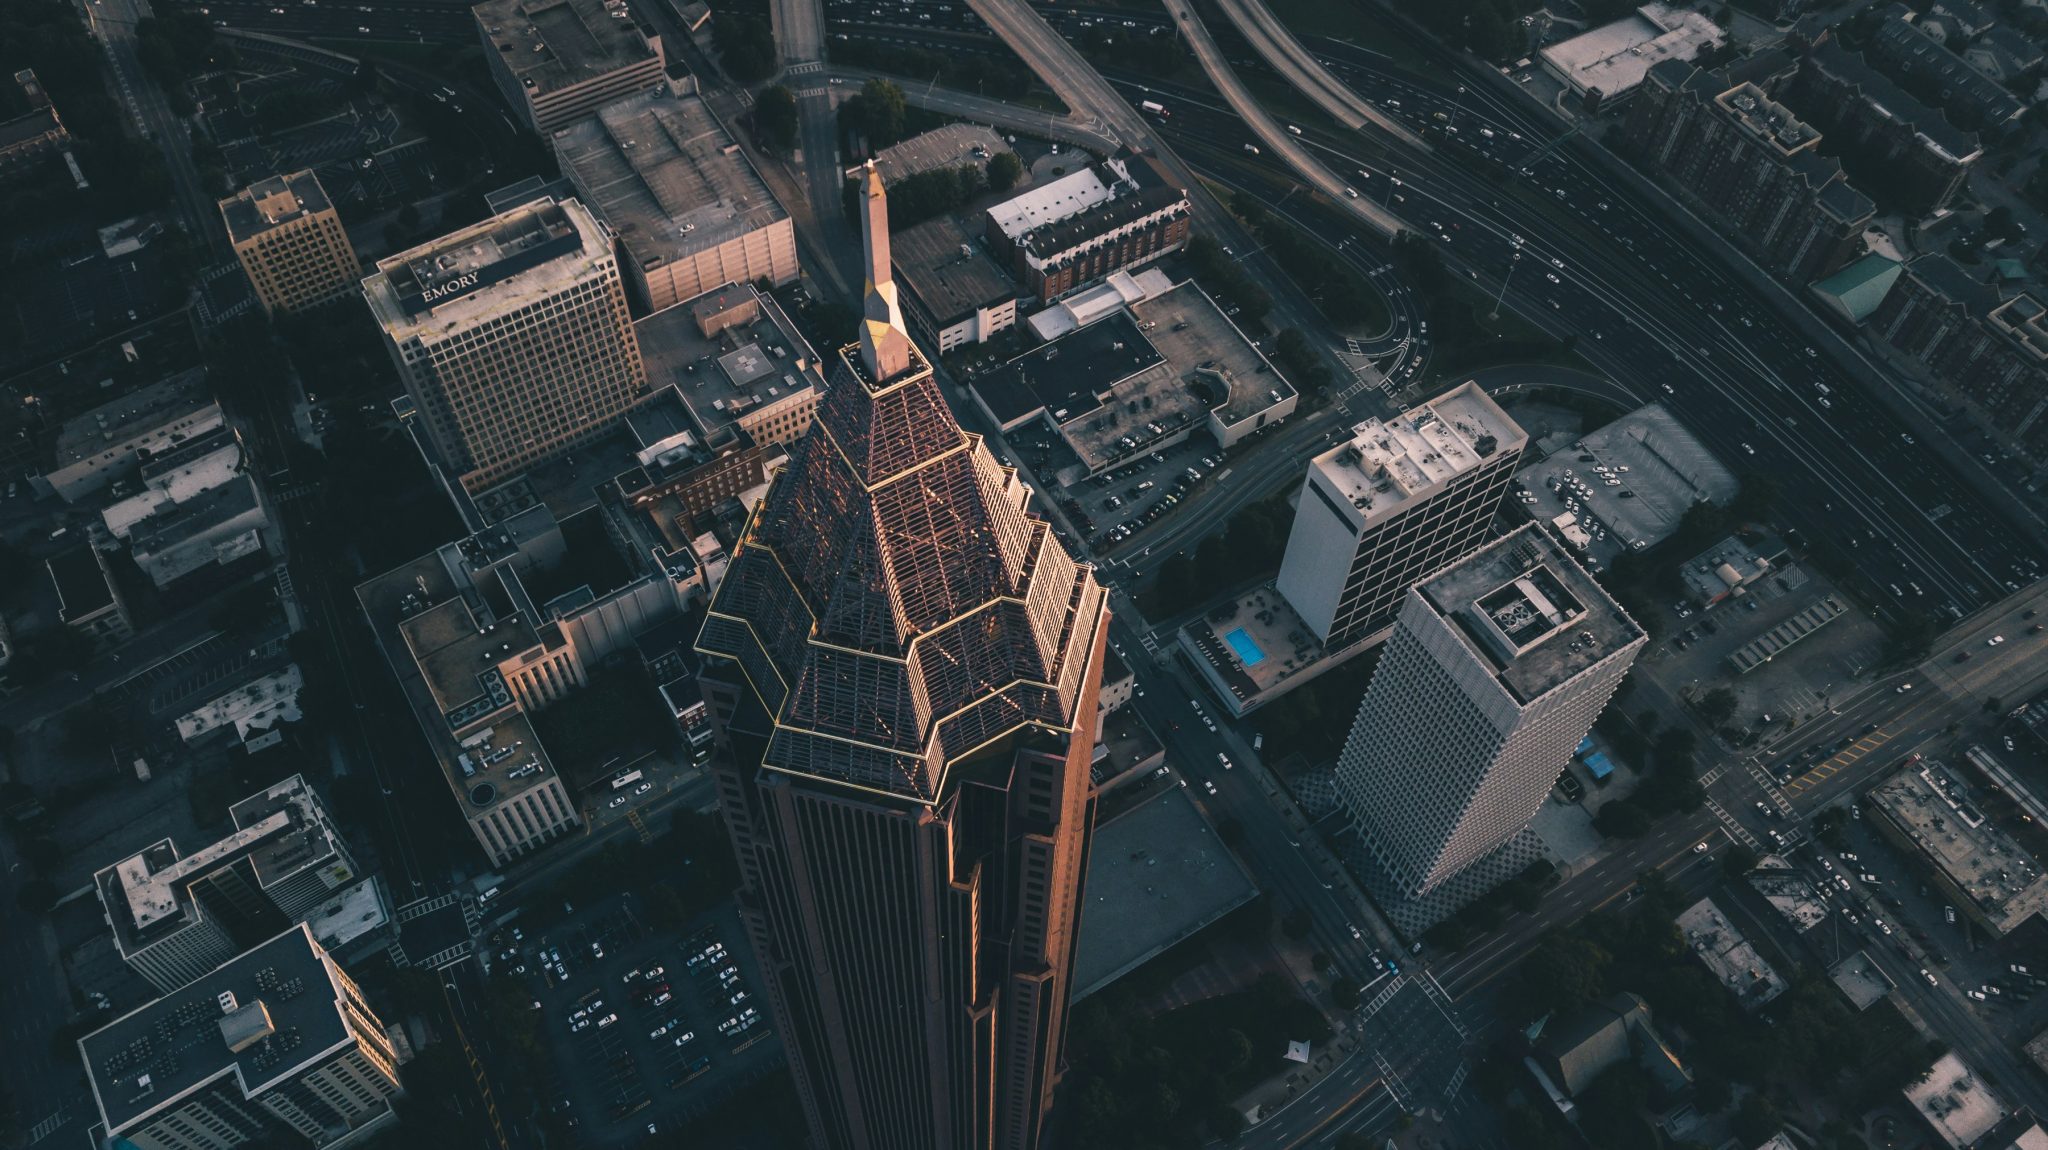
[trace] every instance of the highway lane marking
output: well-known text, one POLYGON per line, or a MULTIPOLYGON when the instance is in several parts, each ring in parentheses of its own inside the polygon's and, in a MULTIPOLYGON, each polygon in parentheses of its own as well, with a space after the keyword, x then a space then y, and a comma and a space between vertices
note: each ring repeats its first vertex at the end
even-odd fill
POLYGON ((1333 1122, 1338 1120, 1376 1087, 1381 1085, 1385 1079, 1376 1076, 1372 1081, 1363 1086, 1332 1113, 1318 1122, 1303 1134, 1292 1141, 1284 1144, 1281 1150, 1294 1150, 1312 1140, 1333 1122))
POLYGON ((1847 750, 1832 757, 1786 785, 1784 789, 1790 792, 1798 792, 1814 786, 1881 748, 1895 737, 1896 731, 1882 729, 1872 735, 1861 738, 1847 750))

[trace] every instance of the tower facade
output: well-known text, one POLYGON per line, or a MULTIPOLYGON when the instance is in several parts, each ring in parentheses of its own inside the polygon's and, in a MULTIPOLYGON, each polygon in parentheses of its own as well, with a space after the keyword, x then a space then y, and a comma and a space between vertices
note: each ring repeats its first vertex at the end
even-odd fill
POLYGON ((265 179, 218 203, 236 255, 245 270, 260 305, 270 314, 292 313, 322 304, 356 290, 362 269, 333 205, 311 169, 265 179))
POLYGON ((1372 418, 1355 426, 1348 440, 1311 460, 1276 587, 1331 652, 1369 638, 1389 625, 1409 588, 1419 579, 1483 543, 1527 442, 1527 434, 1475 383, 1468 383, 1385 421, 1372 418))
POLYGON ((1028 1150, 1036 1146, 1062 1066, 1062 1042, 1092 812, 1090 769, 1107 614, 1104 590, 1026 507, 1030 492, 957 422, 893 308, 880 180, 869 173, 864 228, 870 277, 861 339, 838 352, 814 429, 800 442, 740 541, 698 643, 708 662, 701 682, 719 745, 712 766, 741 870, 740 904, 816 1147, 838 1150, 1028 1150))
POLYGON ((1644 633, 1542 527, 1530 523, 1428 577, 1407 593, 1337 767, 1338 791, 1360 837, 1366 882, 1396 925, 1411 933, 1425 929, 1532 860, 1512 849, 1647 640, 1644 633))

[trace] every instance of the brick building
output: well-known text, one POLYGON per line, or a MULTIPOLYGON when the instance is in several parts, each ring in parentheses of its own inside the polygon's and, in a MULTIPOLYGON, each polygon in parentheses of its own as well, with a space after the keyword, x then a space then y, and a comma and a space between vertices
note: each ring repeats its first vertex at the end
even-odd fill
POLYGON ((1191 231, 1191 209, 1186 191, 1171 182, 1170 175, 1149 156, 1116 157, 1027 191, 987 210, 985 240, 998 262, 1006 264, 1025 291, 1049 300, 1110 274, 1148 261, 1184 246, 1191 231))
POLYGON ((1862 231, 1874 214, 1874 204, 1849 184, 1837 162, 1819 154, 1820 133, 1774 100, 1749 71, 1705 70, 1676 60, 1653 67, 1623 125, 1624 145, 1708 211, 1777 274, 1801 284, 1829 275, 1860 253, 1862 231))
POLYGON ((1913 261, 1869 321, 1871 335, 1918 362, 1981 409, 1984 415, 2017 441, 2037 451, 2048 447, 2048 346, 2048 311, 2036 297, 2024 294, 2002 300, 1993 286, 1979 281, 1945 255, 1932 254, 1913 261))

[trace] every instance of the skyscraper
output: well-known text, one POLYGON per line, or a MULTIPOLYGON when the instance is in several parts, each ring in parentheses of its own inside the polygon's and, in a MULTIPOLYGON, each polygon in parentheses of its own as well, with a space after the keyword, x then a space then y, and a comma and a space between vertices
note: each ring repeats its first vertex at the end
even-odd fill
POLYGON ((1388 626, 1411 584, 1483 542, 1528 436, 1476 383, 1468 383, 1385 421, 1374 419, 1357 424, 1348 440, 1311 460, 1276 588, 1331 652, 1342 650, 1388 626))
POLYGON ((1396 925, 1411 933, 1424 930, 1535 859, 1533 836, 1523 834, 1569 759, 1629 669, 1646 635, 1542 527, 1529 523, 1431 575, 1407 593, 1338 764, 1337 785, 1363 846, 1365 881, 1396 925))
POLYGON ((709 661, 701 681, 720 744, 713 768, 741 870, 741 912, 767 975, 764 993, 785 1040, 814 1144, 829 1150, 1028 1150, 1036 1145, 1062 1065, 1063 1028, 1092 812, 1089 775, 1107 614, 1103 589, 1026 507, 1030 492, 953 418, 929 366, 905 334, 890 275, 883 186, 871 167, 864 178, 865 305, 858 341, 839 351, 821 409, 742 538, 698 642, 709 661))
POLYGON ((362 283, 365 297, 384 334, 389 352, 450 477, 474 493, 605 432, 645 389, 644 372, 610 235, 579 201, 542 198, 382 261, 362 283))
POLYGON ((268 314, 297 312, 343 296, 356 289, 362 268, 332 205, 312 169, 262 180, 218 203, 232 244, 259 301, 268 314))

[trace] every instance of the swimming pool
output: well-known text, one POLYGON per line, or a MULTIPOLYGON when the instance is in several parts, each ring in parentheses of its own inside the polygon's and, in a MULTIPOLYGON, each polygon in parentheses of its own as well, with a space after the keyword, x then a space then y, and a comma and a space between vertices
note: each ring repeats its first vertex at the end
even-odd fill
POLYGON ((1234 628, 1223 637, 1246 667, 1256 666, 1267 657, 1243 628, 1234 628))

